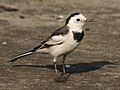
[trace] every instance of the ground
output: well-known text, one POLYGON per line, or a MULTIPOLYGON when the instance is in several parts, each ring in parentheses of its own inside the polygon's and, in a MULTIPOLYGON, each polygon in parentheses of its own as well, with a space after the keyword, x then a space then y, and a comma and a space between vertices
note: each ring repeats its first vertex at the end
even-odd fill
POLYGON ((120 0, 58 0, 0 0, 0 52, 1 50, 0 59, 0 90, 59 90, 116 90, 120 90, 120 29, 119 31, 120 23, 120 0), (41 41, 57 29, 63 25, 64 25, 66 17, 74 12, 79 12, 83 13, 86 17, 94 19, 94 22, 86 24, 84 28, 88 28, 85 31, 85 36, 77 49, 67 57, 66 64, 70 68, 67 68, 67 74, 63 75, 63 82, 57 82, 56 78, 60 76, 61 72, 61 58, 57 61, 58 66, 59 74, 55 73, 52 61, 53 61, 51 57, 47 55, 41 54, 37 54, 26 57, 19 60, 13 63, 8 63, 9 60, 15 56, 40 44, 41 41))

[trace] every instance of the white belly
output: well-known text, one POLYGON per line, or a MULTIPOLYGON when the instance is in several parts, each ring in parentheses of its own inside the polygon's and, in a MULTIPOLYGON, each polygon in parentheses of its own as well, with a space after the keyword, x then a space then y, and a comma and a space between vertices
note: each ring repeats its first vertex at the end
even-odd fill
POLYGON ((52 55, 50 56, 57 57, 58 57, 62 55, 68 54, 74 50, 79 44, 80 43, 76 42, 73 38, 67 38, 69 39, 65 39, 67 40, 62 44, 55 46, 51 47, 49 50, 50 53, 48 53, 52 55))

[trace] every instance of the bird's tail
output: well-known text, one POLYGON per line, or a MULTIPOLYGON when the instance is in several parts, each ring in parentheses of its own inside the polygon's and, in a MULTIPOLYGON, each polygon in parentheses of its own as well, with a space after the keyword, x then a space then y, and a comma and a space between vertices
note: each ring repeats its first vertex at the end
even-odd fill
POLYGON ((11 59, 9 62, 13 62, 18 60, 18 59, 32 54, 36 51, 35 48, 31 50, 30 50, 19 55, 11 59))
POLYGON ((15 57, 8 62, 13 62, 18 60, 18 59, 32 54, 36 52, 38 48, 39 49, 43 44, 44 46, 44 42, 45 42, 44 40, 41 44, 28 51, 21 54, 15 57))

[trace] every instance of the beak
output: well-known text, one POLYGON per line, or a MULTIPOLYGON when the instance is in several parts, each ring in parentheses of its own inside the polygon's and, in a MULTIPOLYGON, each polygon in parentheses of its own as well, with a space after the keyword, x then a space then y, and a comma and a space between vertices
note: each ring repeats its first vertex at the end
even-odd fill
POLYGON ((88 19, 88 18, 84 21, 89 22, 93 22, 95 20, 92 19, 88 19))

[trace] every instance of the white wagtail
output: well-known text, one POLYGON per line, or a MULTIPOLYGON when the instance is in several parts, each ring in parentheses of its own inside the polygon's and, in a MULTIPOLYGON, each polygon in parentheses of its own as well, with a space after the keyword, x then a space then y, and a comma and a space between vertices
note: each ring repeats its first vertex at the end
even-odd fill
POLYGON ((65 67, 64 63, 67 55, 71 53, 72 51, 76 49, 76 48, 79 44, 82 39, 83 39, 84 33, 82 26, 83 27, 86 21, 87 22, 91 22, 91 20, 87 18, 80 13, 72 13, 66 20, 66 22, 64 26, 58 29, 54 32, 47 38, 43 41, 42 40, 41 44, 36 47, 35 47, 32 49, 15 57, 8 62, 13 62, 18 60, 19 58, 23 57, 36 53, 44 53, 48 54, 52 56, 54 65, 55 66, 55 70, 57 73, 57 68, 56 61, 58 57, 63 56, 62 60, 63 66, 63 73, 65 73, 65 67))

